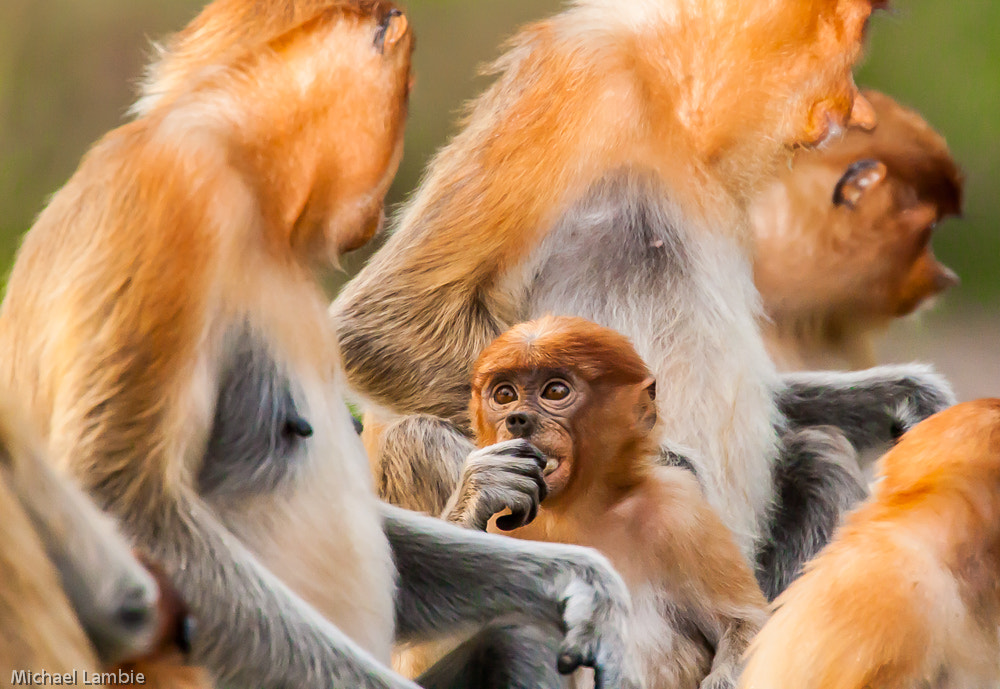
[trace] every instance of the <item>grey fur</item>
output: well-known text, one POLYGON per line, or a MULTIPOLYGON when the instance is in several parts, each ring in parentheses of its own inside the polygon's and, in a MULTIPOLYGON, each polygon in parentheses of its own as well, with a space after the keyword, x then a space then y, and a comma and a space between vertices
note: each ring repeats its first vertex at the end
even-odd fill
POLYGON ((881 366, 858 372, 821 372, 791 373, 782 375, 782 386, 777 393, 777 403, 791 429, 820 425, 832 425, 841 430, 859 453, 870 449, 885 450, 904 432, 927 417, 954 404, 955 396, 948 382, 928 365, 911 364, 881 366))
POLYGON ((558 655, 558 644, 562 634, 557 625, 540 623, 518 617, 502 619, 489 624, 418 678, 416 682, 426 689, 560 689, 565 686, 565 681, 550 660, 558 655))
POLYGON ((378 451, 378 460, 375 464, 375 486, 380 498, 399 507, 437 516, 442 513, 458 482, 465 458, 476 449, 474 443, 450 422, 428 415, 415 415, 403 418, 387 426, 383 433, 378 451))
POLYGON ((218 398, 207 450, 198 477, 199 492, 208 495, 262 493, 271 491, 278 487, 294 466, 294 456, 312 433, 312 429, 297 409, 288 376, 282 373, 260 338, 245 327, 233 337, 229 355, 220 380, 218 398))
MULTIPOLYGON (((34 455, 10 457, 8 447, 0 450, 0 469, 4 470, 3 477, 22 506, 58 573, 64 590, 81 624, 102 661, 110 664, 124 659, 142 650, 155 634, 158 623, 156 612, 157 584, 132 554, 130 545, 119 532, 113 519, 100 512, 84 494, 66 478, 58 475, 48 462, 34 455)), ((16 634, 17 630, 4 629, 3 634, 16 634)))
POLYGON ((575 546, 515 540, 455 527, 434 519, 383 504, 385 528, 399 573, 396 601, 397 640, 407 642, 488 622, 503 614, 530 611, 535 620, 559 625, 566 631, 558 652, 560 670, 567 672, 582 666, 594 667, 599 689, 627 689, 635 686, 625 666, 625 630, 620 628, 627 616, 628 596, 625 586, 604 557, 592 550, 575 546))
POLYGON ((596 181, 560 217, 536 251, 535 265, 529 266, 523 317, 532 319, 546 314, 579 316, 626 334, 657 380, 657 406, 664 452, 684 455, 695 469, 706 498, 733 532, 743 553, 750 557, 772 494, 769 478, 777 454, 776 413, 771 396, 777 377, 760 339, 756 316, 759 305, 748 263, 741 247, 718 228, 701 227, 688 220, 671 198, 670 190, 655 173, 633 167, 611 171, 596 181), (676 447, 690 448, 690 452, 674 453, 676 447))
POLYGON ((470 453, 463 468, 461 480, 442 514, 442 518, 461 527, 485 531, 492 516, 508 507, 512 513, 498 518, 498 527, 510 531, 534 520, 541 502, 546 497, 547 489, 543 474, 547 459, 526 440, 515 439, 499 443, 470 453))
POLYGON ((768 599, 772 600, 800 574, 803 566, 827 544, 843 515, 867 496, 854 448, 839 428, 821 426, 791 432, 782 437, 782 457, 775 471, 776 499, 767 521, 768 529, 761 542, 757 554, 757 580, 768 599))
POLYGON ((256 557, 219 522, 214 512, 201 501, 180 501, 155 525, 145 520, 131 520, 134 528, 164 529, 172 534, 170 539, 159 538, 153 533, 139 533, 140 540, 152 547, 151 557, 162 563, 181 594, 197 614, 198 630, 194 646, 194 661, 213 670, 221 686, 263 689, 301 687, 349 687, 353 689, 417 689, 417 685, 390 671, 306 603, 258 561, 256 557), (246 649, 238 661, 231 655, 234 648, 246 649), (218 590, 233 590, 232 595, 218 596, 218 590))

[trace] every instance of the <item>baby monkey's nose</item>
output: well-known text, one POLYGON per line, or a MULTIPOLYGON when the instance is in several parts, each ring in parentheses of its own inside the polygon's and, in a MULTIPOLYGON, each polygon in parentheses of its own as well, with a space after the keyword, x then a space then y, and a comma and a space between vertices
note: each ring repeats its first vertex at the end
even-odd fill
POLYGON ((533 417, 523 412, 515 412, 508 415, 505 420, 507 429, 514 438, 520 438, 525 439, 531 436, 535 429, 536 424, 533 417))

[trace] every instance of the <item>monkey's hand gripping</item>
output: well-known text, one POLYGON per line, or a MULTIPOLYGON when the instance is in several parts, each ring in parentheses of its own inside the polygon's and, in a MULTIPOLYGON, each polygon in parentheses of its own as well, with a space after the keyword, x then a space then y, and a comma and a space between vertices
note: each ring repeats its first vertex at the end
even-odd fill
POLYGON ((458 489, 454 491, 441 516, 445 521, 465 528, 485 531, 491 516, 509 508, 512 513, 498 518, 497 525, 501 530, 509 531, 526 525, 534 520, 541 502, 546 497, 547 489, 543 474, 547 461, 539 450, 525 440, 518 439, 501 442, 472 452, 466 460, 458 489))
POLYGON ((604 557, 592 549, 575 546, 524 541, 462 529, 430 517, 383 505, 384 530, 390 541, 399 574, 396 602, 397 640, 403 643, 453 631, 456 627, 485 623, 509 613, 537 615, 540 621, 558 624, 566 633, 553 660, 564 675, 586 665, 595 670, 596 689, 639 689, 640 685, 626 649, 625 628, 629 613, 629 596, 623 582, 604 557))

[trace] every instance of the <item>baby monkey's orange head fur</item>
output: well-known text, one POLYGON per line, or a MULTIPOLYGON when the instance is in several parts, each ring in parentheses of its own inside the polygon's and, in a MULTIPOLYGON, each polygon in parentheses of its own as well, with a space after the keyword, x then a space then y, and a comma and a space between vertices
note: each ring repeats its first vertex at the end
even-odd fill
POLYGON ((264 213, 277 244, 290 244, 304 253, 324 250, 334 256, 363 245, 381 225, 384 196, 399 164, 410 83, 411 35, 405 15, 388 0, 214 0, 186 29, 174 37, 151 68, 134 112, 151 117, 168 117, 181 137, 202 126, 231 133, 233 164, 242 169, 262 199, 264 213))
POLYGON ((629 482, 638 468, 622 462, 620 467, 611 465, 619 458, 634 458, 648 452, 655 420, 655 383, 642 359, 625 336, 580 318, 549 316, 513 327, 483 351, 474 368, 471 414, 480 446, 521 437, 535 445, 549 459, 545 472, 550 498, 556 497, 582 476, 607 475, 612 482, 629 482))

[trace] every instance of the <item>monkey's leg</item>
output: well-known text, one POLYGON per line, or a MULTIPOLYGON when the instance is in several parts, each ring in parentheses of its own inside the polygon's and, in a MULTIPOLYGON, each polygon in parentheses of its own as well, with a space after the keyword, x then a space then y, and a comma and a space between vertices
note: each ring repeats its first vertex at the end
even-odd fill
POLYGON ((602 556, 591 550, 574 546, 514 540, 456 527, 442 521, 383 505, 382 516, 399 574, 396 603, 397 641, 405 642, 491 621, 502 615, 519 612, 535 620, 566 629, 556 656, 551 659, 566 674, 580 666, 594 666, 598 689, 629 689, 637 685, 632 672, 624 667, 625 649, 624 630, 629 598, 623 582, 602 556))
POLYGON ((193 645, 193 661, 210 669, 222 687, 253 689, 276 687, 295 687, 299 689, 329 689, 334 686, 355 689, 418 689, 415 684, 393 673, 301 599, 255 558, 197 497, 184 496, 149 509, 157 518, 130 519, 128 523, 153 560, 160 562, 197 618, 198 628, 193 645))
POLYGON ((558 655, 562 632, 556 625, 528 621, 520 618, 509 618, 491 623, 436 664, 415 681, 425 689, 561 689, 565 681, 558 671, 554 660, 558 655))
POLYGON ((861 372, 820 372, 790 373, 782 376, 782 388, 776 393, 776 400, 791 429, 830 424, 840 429, 859 453, 872 449, 887 449, 901 434, 925 418, 955 403, 955 397, 946 380, 926 365, 909 364, 877 367, 861 372))
POLYGON ((802 566, 816 554, 829 541, 843 514, 867 496, 854 448, 839 429, 827 426, 804 429, 788 433, 781 440, 781 454, 774 472, 775 500, 769 511, 766 530, 757 552, 757 579, 768 600, 772 600, 800 574, 802 566))
POLYGON ((376 489, 380 499, 402 508, 434 515, 441 514, 458 484, 462 469, 467 457, 476 449, 475 444, 455 426, 447 421, 430 415, 412 415, 400 419, 385 427, 373 459, 373 469, 376 489))

